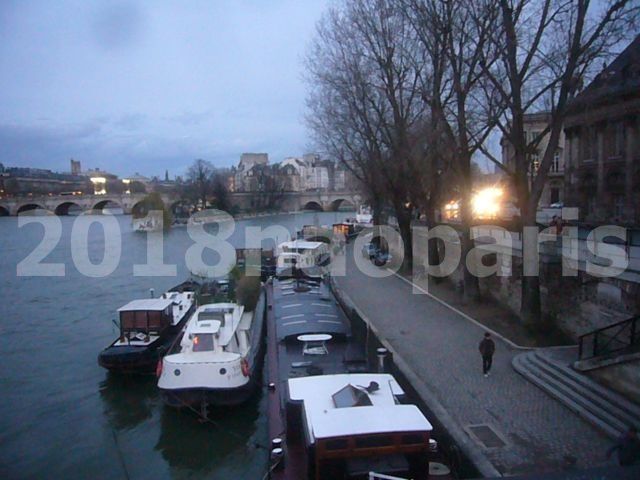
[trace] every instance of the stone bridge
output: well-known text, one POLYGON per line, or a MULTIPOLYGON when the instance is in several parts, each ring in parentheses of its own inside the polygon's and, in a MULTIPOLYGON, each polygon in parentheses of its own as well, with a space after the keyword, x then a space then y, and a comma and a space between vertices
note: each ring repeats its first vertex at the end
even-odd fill
MULTIPOLYGON (((14 216, 30 210, 42 209, 58 215, 68 215, 71 208, 82 211, 101 210, 106 207, 121 208, 125 214, 130 214, 144 199, 147 194, 108 194, 104 195, 62 195, 19 197, 0 199, 0 216, 10 215, 14 216)), ((335 211, 343 207, 350 207, 357 210, 361 203, 361 196, 356 192, 348 191, 310 192, 284 192, 278 200, 278 206, 284 211, 314 210, 319 211, 335 211)), ((236 192, 230 194, 231 203, 244 211, 250 211, 256 208, 259 194, 251 192, 236 192)), ((181 203, 177 196, 162 194, 161 197, 166 205, 172 210, 175 205, 181 203)))
MULTIPOLYGON (((284 211, 314 210, 319 211, 335 211, 343 207, 352 207, 355 211, 361 204, 362 200, 359 193, 352 191, 306 191, 302 192, 285 192, 278 198, 277 203, 280 209, 284 211)), ((248 192, 235 192, 230 195, 231 203, 242 210, 251 210, 255 208, 260 196, 260 193, 248 192)))
MULTIPOLYGON (((121 208, 125 214, 130 214, 145 198, 147 194, 107 194, 105 195, 61 195, 20 197, 0 199, 0 215, 16 215, 31 210, 42 209, 60 215, 67 215, 72 207, 82 211, 95 210, 101 210, 106 207, 121 208)), ((178 202, 178 198, 163 194, 161 196, 166 205, 171 206, 178 202)))

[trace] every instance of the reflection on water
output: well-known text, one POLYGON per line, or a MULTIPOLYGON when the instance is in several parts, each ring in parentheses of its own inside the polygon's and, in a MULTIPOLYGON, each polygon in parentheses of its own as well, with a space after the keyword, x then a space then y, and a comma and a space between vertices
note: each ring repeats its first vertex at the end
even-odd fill
MULTIPOLYGON (((248 403, 231 409, 210 409, 208 421, 202 419, 188 409, 163 408, 161 416, 161 432, 155 448, 172 467, 193 472, 207 472, 228 455, 239 450, 245 450, 251 455, 259 455, 258 451, 267 441, 256 442, 253 436, 260 413, 261 395, 255 395, 248 403), (183 441, 176 441, 179 437, 183 441)), ((264 457, 266 453, 259 456, 264 457)))
POLYGON ((156 379, 152 376, 130 376, 118 375, 107 372, 104 381, 100 382, 99 392, 104 405, 103 411, 111 426, 118 431, 132 429, 142 422, 152 417, 152 410, 161 400, 156 384, 156 379))

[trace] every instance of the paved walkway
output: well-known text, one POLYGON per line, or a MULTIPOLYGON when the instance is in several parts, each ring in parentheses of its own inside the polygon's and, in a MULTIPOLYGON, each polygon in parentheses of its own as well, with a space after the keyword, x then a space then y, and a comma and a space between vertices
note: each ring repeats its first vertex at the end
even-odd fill
MULTIPOLYGON (((496 349, 491 376, 484 378, 478 346, 485 329, 427 295, 413 294, 411 285, 397 276, 379 279, 367 277, 355 267, 351 247, 348 251, 347 276, 335 278, 336 286, 344 292, 387 341, 423 384, 431 398, 422 398, 434 411, 443 406, 447 413, 449 425, 459 440, 463 436, 468 449, 477 458, 487 460, 502 475, 561 470, 574 462, 577 469, 609 464, 604 456, 611 443, 609 439, 568 409, 515 372, 511 365, 512 358, 522 351, 495 337, 496 349), (487 424, 507 442, 506 447, 486 448, 467 434, 467 426, 487 424)), ((485 468, 483 474, 490 475, 491 468, 485 468)))

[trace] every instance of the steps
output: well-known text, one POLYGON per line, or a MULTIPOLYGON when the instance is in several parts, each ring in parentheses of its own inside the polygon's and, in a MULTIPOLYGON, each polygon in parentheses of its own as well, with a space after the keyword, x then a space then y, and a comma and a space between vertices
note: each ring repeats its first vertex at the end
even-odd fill
POLYGON ((616 438, 626 431, 629 425, 640 426, 640 406, 635 404, 618 394, 595 382, 589 378, 575 371, 563 363, 553 359, 549 352, 542 349, 520 354, 513 359, 512 364, 515 370, 540 388, 612 438, 616 438))

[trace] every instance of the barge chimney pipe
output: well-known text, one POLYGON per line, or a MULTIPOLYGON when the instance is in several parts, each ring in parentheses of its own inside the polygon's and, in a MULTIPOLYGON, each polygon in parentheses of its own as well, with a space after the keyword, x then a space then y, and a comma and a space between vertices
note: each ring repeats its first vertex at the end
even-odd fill
POLYGON ((378 359, 378 372, 382 374, 385 370, 385 360, 387 356, 388 352, 387 348, 381 347, 376 350, 378 359))

